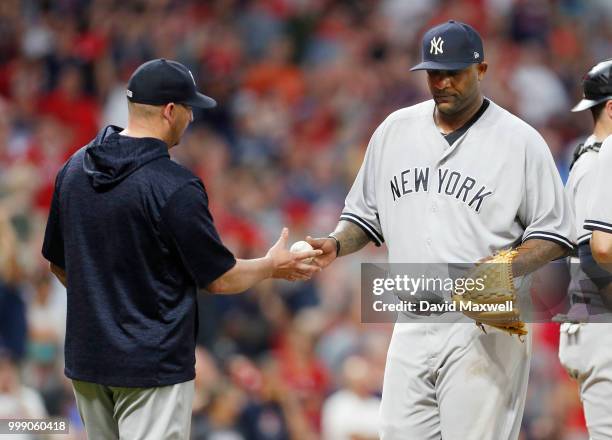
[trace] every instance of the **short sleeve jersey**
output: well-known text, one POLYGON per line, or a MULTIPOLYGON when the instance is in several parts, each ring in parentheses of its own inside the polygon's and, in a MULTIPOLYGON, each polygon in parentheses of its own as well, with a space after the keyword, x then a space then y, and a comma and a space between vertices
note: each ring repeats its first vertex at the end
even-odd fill
POLYGON ((592 231, 597 230, 609 233, 612 233, 612 205, 611 201, 612 175, 612 135, 606 138, 602 144, 596 166, 594 180, 589 199, 586 216, 584 223, 584 229, 592 231))
POLYGON ((369 143, 364 160, 346 200, 341 219, 358 224, 378 246, 386 241, 390 263, 471 263, 500 249, 516 245, 531 238, 550 240, 566 247, 572 247, 574 232, 572 215, 562 183, 549 148, 537 131, 521 120, 492 102, 484 112, 450 147, 433 121, 434 101, 430 100, 392 113, 376 130, 369 143))

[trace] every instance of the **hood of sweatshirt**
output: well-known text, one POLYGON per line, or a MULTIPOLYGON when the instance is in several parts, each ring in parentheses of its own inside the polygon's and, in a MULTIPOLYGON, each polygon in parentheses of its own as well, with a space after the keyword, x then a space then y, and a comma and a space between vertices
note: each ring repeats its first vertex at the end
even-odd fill
POLYGON ((137 138, 125 136, 118 134, 123 130, 119 127, 109 125, 101 130, 93 141, 85 147, 85 152, 83 160, 83 169, 88 176, 91 184, 96 191, 105 191, 117 185, 131 174, 149 162, 164 157, 169 157, 167 145, 161 140, 149 137, 143 138, 137 138))

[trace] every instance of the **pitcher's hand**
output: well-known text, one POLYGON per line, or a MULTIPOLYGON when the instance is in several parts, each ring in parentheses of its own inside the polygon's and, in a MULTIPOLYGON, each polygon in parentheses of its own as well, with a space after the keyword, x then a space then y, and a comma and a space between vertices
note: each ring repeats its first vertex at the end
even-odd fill
POLYGON ((336 244, 336 240, 332 238, 328 237, 322 238, 314 238, 307 236, 305 240, 316 250, 320 250, 321 254, 314 258, 313 262, 322 269, 326 267, 334 261, 337 257, 336 253, 337 249, 336 244))
POLYGON ((315 259, 323 253, 321 249, 316 249, 300 252, 291 252, 287 247, 289 233, 288 228, 283 228, 280 236, 276 243, 267 252, 266 257, 271 259, 273 263, 273 272, 272 277, 292 281, 300 280, 303 281, 310 279, 313 275, 321 270, 320 266, 313 264, 305 264, 302 260, 310 258, 315 259))

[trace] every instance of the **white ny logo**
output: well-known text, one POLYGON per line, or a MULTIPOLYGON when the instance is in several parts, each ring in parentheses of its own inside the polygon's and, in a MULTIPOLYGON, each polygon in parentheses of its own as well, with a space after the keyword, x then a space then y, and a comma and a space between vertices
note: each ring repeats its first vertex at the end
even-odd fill
POLYGON ((443 47, 444 41, 440 38, 442 37, 434 37, 431 41, 430 50, 430 54, 435 54, 435 55, 443 53, 443 47))

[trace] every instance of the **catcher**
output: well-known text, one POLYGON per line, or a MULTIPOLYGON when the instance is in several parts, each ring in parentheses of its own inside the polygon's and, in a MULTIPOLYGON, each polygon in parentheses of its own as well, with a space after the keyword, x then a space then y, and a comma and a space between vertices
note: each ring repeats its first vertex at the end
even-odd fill
POLYGON ((612 439, 612 419, 608 411, 612 403, 612 355, 609 348, 612 341, 612 276, 606 264, 612 258, 612 216, 610 210, 610 170, 612 162, 612 58, 600 62, 591 68, 582 80, 583 97, 571 111, 575 112, 590 111, 594 124, 592 134, 576 148, 566 188, 574 210, 579 258, 572 259, 570 264, 571 280, 568 291, 572 307, 560 328, 559 359, 570 375, 578 381, 587 428, 591 439, 612 439))

